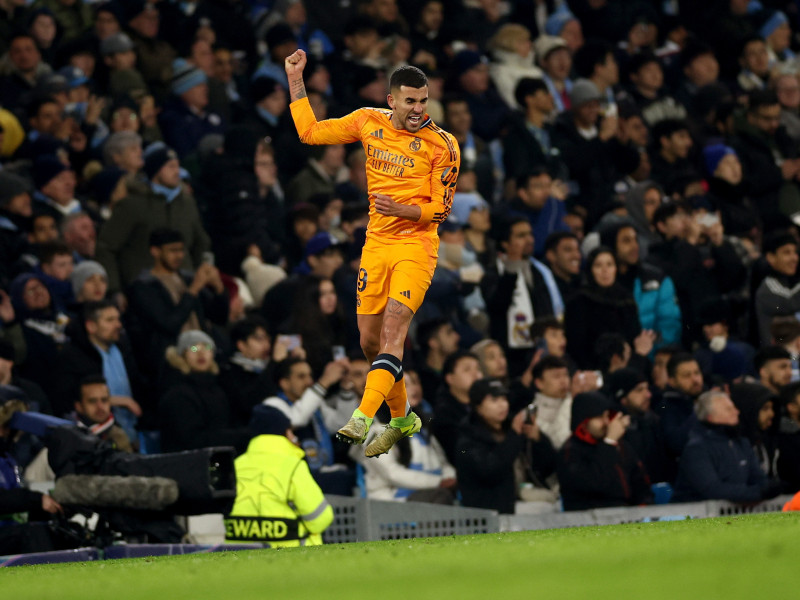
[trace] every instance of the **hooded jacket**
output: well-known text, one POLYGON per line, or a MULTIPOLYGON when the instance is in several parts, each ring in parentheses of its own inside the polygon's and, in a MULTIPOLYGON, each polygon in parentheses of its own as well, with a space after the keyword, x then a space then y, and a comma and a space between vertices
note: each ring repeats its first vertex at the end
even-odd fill
POLYGON ((652 227, 646 216, 644 208, 644 196, 647 191, 651 189, 656 189, 663 198, 664 192, 660 185, 652 180, 647 180, 636 184, 628 191, 625 197, 625 204, 628 215, 636 231, 640 249, 640 259, 644 259, 648 253, 650 245, 661 241, 661 237, 652 227))
MULTIPOLYGON (((759 464, 762 470, 767 476, 774 477, 777 473, 777 440, 775 434, 776 428, 771 426, 766 430, 761 429, 759 423, 759 413, 767 402, 771 401, 777 414, 778 398, 768 389, 759 383, 740 383, 731 386, 730 393, 731 399, 739 411, 739 427, 742 435, 750 441, 759 464)), ((777 419, 772 419, 774 424, 777 419)))
POLYGON ((585 428, 587 420, 601 415, 612 407, 611 401, 598 392, 577 394, 573 401, 571 424, 573 433, 559 452, 558 477, 564 510, 586 510, 603 507, 646 504, 652 501, 649 478, 639 458, 631 446, 622 439, 615 445, 593 438, 585 428))

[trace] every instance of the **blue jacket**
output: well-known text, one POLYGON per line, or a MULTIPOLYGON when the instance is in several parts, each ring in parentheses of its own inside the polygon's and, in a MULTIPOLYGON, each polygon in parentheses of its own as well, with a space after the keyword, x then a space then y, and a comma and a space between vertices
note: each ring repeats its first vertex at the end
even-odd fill
POLYGON ((220 116, 212 112, 207 112, 202 116, 192 112, 184 102, 178 98, 173 97, 166 104, 163 111, 158 118, 158 122, 163 134, 165 142, 176 151, 178 155, 182 159, 196 151, 198 144, 203 137, 210 134, 224 134, 225 126, 220 116))
POLYGON ((734 502, 755 502, 762 499, 762 490, 766 483, 766 477, 760 468, 750 442, 744 436, 730 435, 723 428, 699 422, 691 431, 689 440, 683 452, 680 463, 673 501, 682 502, 716 499, 728 500, 734 502))
POLYGON ((681 313, 677 300, 676 291, 672 279, 657 268, 641 263, 638 274, 633 283, 633 295, 639 310, 639 315, 642 328, 654 330, 661 335, 655 347, 671 344, 680 343, 682 330, 681 313))

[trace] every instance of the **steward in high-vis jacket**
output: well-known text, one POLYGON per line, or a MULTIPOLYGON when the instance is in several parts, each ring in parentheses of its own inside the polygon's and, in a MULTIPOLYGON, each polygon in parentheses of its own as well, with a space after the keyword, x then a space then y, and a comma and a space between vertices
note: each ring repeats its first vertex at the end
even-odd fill
POLYGON ((247 451, 236 460, 237 495, 232 511, 225 519, 226 541, 239 542, 264 543, 271 547, 292 547, 323 544, 321 534, 333 521, 333 510, 310 473, 303 450, 298 447, 288 419, 282 412, 272 407, 260 405, 254 408, 250 426, 255 436, 250 442, 247 451))

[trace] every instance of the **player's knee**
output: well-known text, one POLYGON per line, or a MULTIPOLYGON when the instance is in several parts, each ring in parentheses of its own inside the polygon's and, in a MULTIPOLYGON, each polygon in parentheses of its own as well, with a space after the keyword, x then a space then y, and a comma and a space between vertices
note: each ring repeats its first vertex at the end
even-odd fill
POLYGON ((362 333, 360 337, 360 345, 364 354, 368 357, 377 355, 380 349, 379 337, 368 333, 362 333))

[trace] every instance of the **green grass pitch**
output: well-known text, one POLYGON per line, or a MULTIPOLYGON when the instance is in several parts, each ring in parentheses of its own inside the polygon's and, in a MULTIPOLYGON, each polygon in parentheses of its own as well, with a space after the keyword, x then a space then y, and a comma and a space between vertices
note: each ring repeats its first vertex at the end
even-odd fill
POLYGON ((713 519, 365 543, 284 550, 251 551, 0 569, 2 598, 47 600, 196 599, 242 600, 279 598, 304 599, 392 600, 457 599, 641 599, 733 599, 774 600, 799 598, 800 514, 768 514, 713 519))

